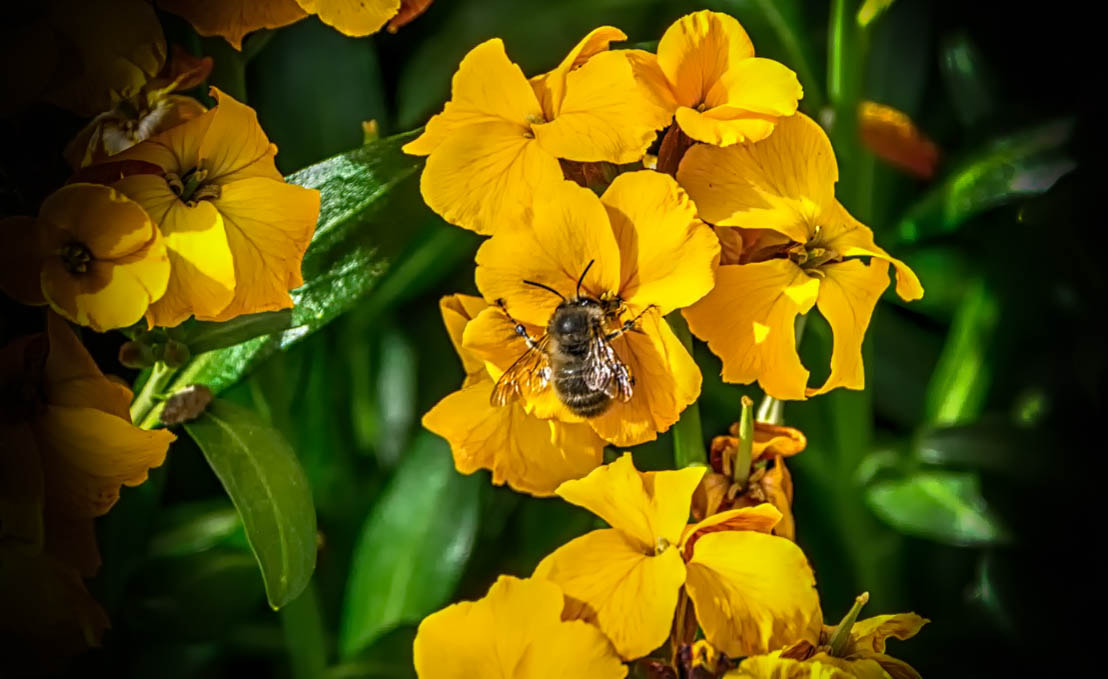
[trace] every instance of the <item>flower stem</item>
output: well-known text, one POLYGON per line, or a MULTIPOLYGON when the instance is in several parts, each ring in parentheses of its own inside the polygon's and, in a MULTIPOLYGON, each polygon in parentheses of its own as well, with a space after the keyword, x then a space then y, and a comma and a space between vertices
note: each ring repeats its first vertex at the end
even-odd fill
MULTIPOLYGON (((673 429, 675 467, 679 469, 697 465, 707 465, 708 461, 705 448, 698 402, 693 401, 684 411, 673 429)), ((675 312, 666 317, 669 324, 688 352, 692 356, 692 336, 686 322, 679 312, 675 312)))
POLYGON ((864 592, 856 598, 854 603, 851 608, 836 627, 832 633, 828 643, 830 647, 830 655, 837 657, 841 657, 849 640, 851 631, 863 606, 868 602, 869 598, 868 592, 864 592))
POLYGON ((133 399, 130 409, 131 421, 144 429, 152 429, 157 423, 157 418, 150 417, 178 369, 168 367, 164 362, 159 362, 154 365, 148 378, 137 395, 133 399))
POLYGON ((303 592, 295 599, 282 608, 279 613, 285 638, 285 647, 289 655, 291 675, 294 679, 318 679, 324 676, 327 668, 327 649, 322 617, 314 584, 310 582, 303 592))
POLYGON ((739 489, 744 489, 750 472, 752 455, 754 432, 753 402, 748 396, 742 395, 741 400, 741 411, 739 427, 739 443, 732 469, 732 479, 739 489))

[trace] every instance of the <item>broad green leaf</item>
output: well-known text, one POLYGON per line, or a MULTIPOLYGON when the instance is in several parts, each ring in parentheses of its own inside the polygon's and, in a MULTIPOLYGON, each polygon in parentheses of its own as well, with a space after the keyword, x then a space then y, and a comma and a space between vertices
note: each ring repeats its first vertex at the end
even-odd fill
POLYGON ((424 431, 405 455, 403 462, 365 520, 353 556, 343 608, 339 637, 340 655, 348 660, 361 652, 383 633, 401 624, 415 622, 447 603, 469 558, 478 526, 479 492, 486 480, 480 476, 462 476, 455 471, 448 446, 439 438, 424 431))
POLYGON ((168 509, 158 517, 157 525, 148 545, 148 554, 153 558, 179 556, 198 553, 233 542, 242 532, 242 522, 233 505, 224 499, 176 505, 168 509))
POLYGON ((932 429, 920 435, 915 452, 916 458, 928 464, 977 470, 1026 481, 1045 481, 1044 475, 1052 473, 1049 454, 1050 440, 1037 431, 1015 426, 1003 418, 986 417, 977 421, 962 425, 932 429))
POLYGON ((174 329, 170 330, 170 335, 175 339, 187 345, 193 356, 210 351, 230 347, 263 335, 267 335, 288 329, 292 325, 293 315, 291 309, 243 315, 223 322, 198 321, 192 318, 174 329))
POLYGON ((903 243, 911 243, 952 232, 976 215, 1019 198, 1044 193, 1059 179, 1074 169, 1075 161, 1065 150, 1073 135, 1073 120, 1063 119, 995 140, 969 157, 948 174, 945 180, 909 209, 896 227, 896 237, 903 243))
POLYGON ((379 462, 388 469, 396 465, 402 451, 407 445, 410 438, 412 425, 416 419, 415 404, 417 385, 417 354, 411 340, 395 327, 390 327, 382 335, 378 354, 377 395, 379 429, 375 448, 379 462))
POLYGON ((1008 530, 993 513, 981 493, 979 480, 976 474, 965 472, 934 471, 917 473, 904 479, 878 482, 868 488, 865 495, 867 505, 882 519, 903 533, 957 546, 979 546, 1002 543, 1009 540, 1008 530))
POLYGON ((294 452, 281 435, 253 412, 216 398, 201 417, 183 426, 197 443, 234 504, 242 520, 248 540, 260 567, 270 605, 276 610, 298 596, 310 580, 316 561, 316 518, 310 488, 294 452))

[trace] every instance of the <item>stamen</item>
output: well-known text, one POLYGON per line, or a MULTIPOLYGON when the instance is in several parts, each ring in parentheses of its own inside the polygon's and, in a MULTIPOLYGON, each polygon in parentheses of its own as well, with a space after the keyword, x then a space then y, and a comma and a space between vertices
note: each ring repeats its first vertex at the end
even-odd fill
POLYGON ((70 273, 77 274, 86 273, 88 269, 88 265, 92 258, 91 252, 84 244, 77 242, 72 242, 62 247, 59 252, 64 268, 70 273))
POLYGON ((666 551, 671 545, 666 538, 660 536, 656 538, 655 551, 655 555, 659 555, 666 551))

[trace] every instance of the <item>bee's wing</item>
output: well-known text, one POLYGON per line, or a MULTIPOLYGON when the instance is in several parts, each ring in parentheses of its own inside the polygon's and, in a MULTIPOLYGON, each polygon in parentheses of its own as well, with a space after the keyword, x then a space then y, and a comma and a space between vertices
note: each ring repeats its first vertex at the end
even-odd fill
POLYGON ((545 389, 550 379, 549 349, 550 335, 544 335, 538 341, 515 361, 501 376, 494 387, 490 399, 491 404, 498 406, 505 405, 515 398, 523 395, 524 391, 533 393, 545 389))
POLYGON ((585 380, 588 387, 593 390, 602 390, 611 398, 617 398, 625 402, 631 399, 633 388, 633 380, 629 369, 620 358, 604 335, 602 328, 596 328, 590 340, 588 352, 585 359, 585 380))

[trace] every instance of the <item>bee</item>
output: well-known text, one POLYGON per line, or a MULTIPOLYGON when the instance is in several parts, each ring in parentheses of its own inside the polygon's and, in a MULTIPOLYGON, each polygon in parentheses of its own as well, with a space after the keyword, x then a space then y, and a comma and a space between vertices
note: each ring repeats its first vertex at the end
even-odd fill
POLYGON ((611 341, 629 331, 639 331, 635 324, 652 306, 612 330, 607 330, 618 321, 623 305, 620 299, 599 299, 581 294, 582 281, 594 262, 590 262, 579 277, 574 297, 568 298, 549 286, 531 281, 523 282, 547 290, 563 299, 549 319, 545 334, 536 340, 530 336, 525 327, 509 316, 502 300, 496 301, 514 326, 514 332, 525 340, 528 350, 515 361, 500 378, 494 388, 490 400, 494 405, 501 406, 522 395, 525 389, 531 393, 543 391, 552 383, 559 400, 578 416, 587 418, 599 416, 608 410, 616 398, 625 403, 633 397, 634 377, 611 345, 611 341))

